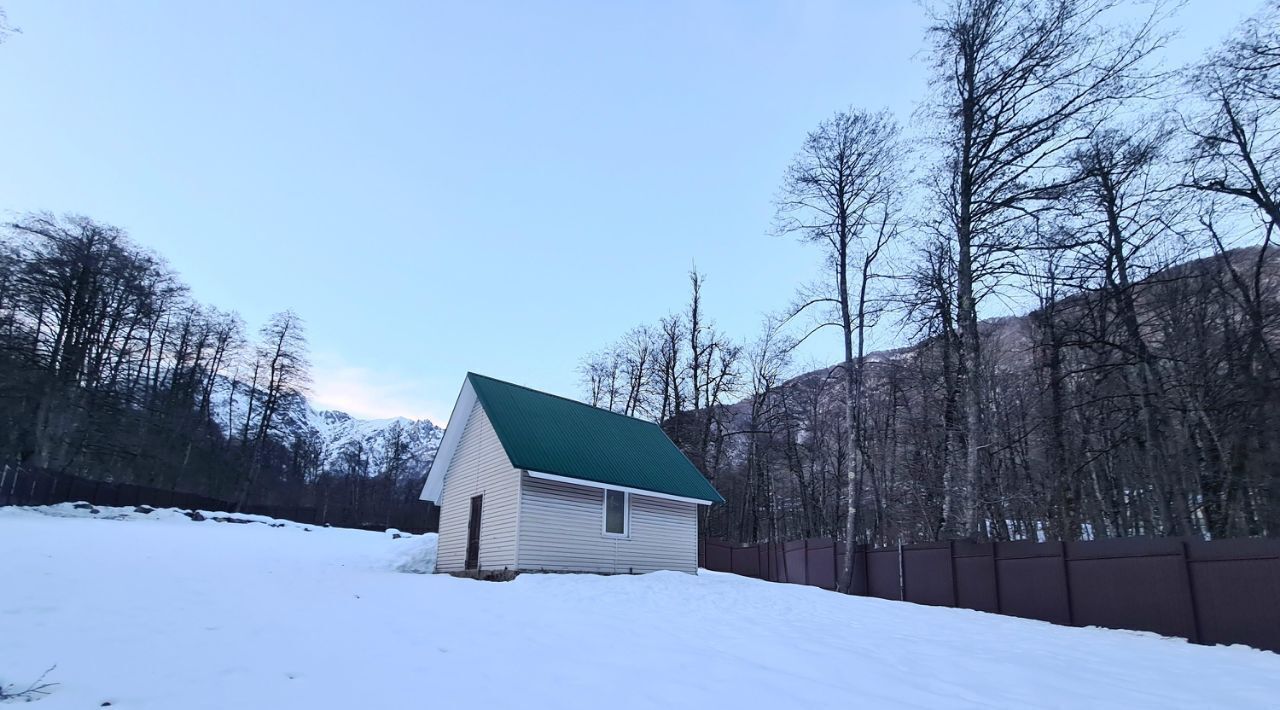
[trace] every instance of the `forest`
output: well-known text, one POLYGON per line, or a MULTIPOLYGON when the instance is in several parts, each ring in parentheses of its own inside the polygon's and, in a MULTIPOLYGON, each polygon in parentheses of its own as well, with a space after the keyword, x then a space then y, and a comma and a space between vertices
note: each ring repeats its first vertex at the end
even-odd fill
POLYGON ((908 127, 883 109, 854 106, 837 111, 797 142, 795 157, 778 182, 774 233, 810 246, 823 276, 768 316, 755 336, 722 332, 702 304, 707 277, 692 272, 687 307, 633 329, 580 363, 584 394, 591 403, 659 422, 729 501, 704 512, 704 534, 747 543, 824 536, 880 545, 937 540, 1085 539, 1138 536, 1280 536, 1279 290, 1275 243, 1280 214, 1280 2, 1270 0, 1194 66, 1166 67, 1162 59, 1177 6, 1089 0, 941 0, 928 4, 930 23, 923 50, 933 78, 908 127), (843 355, 829 368, 799 372, 796 347, 827 328, 840 334, 843 355), (872 352, 867 344, 887 341, 894 349, 872 352))
POLYGON ((8 225, 0 241, 0 465, 66 472, 85 478, 212 496, 243 508, 249 503, 343 509, 351 520, 374 522, 416 504, 425 466, 414 464, 407 430, 393 424, 385 450, 374 456, 357 442, 326 458, 314 431, 297 420, 309 380, 305 330, 301 319, 291 311, 278 312, 252 337, 238 315, 199 303, 161 257, 136 244, 120 229, 77 215, 30 214, 8 225))

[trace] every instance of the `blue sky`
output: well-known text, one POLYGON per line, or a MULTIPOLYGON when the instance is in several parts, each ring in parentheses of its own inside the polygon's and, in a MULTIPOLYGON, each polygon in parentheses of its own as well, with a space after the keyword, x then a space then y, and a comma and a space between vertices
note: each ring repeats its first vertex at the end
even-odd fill
MULTIPOLYGON (((0 0, 20 34, 0 45, 0 209, 7 217, 29 210, 74 211, 115 224, 166 257, 201 301, 240 312, 254 330, 274 311, 293 308, 308 322, 317 403, 363 416, 426 416, 443 423, 465 371, 472 370, 568 395, 580 394, 575 368, 582 355, 684 304, 686 272, 694 264, 707 275, 706 306, 721 328, 742 338, 755 337, 763 313, 785 307, 798 285, 816 277, 821 256, 807 245, 770 235, 771 202, 783 170, 808 129, 843 106, 888 107, 906 122, 925 90, 924 13, 916 2, 391 2, 349 3, 0 0)), ((1191 0, 1177 20, 1183 31, 1167 53, 1173 63, 1193 59, 1257 6, 1256 1, 1191 0)), ((835 334, 809 343, 802 362, 824 363, 839 357, 835 334)), ((900 344, 892 327, 877 333, 880 347, 900 344)))

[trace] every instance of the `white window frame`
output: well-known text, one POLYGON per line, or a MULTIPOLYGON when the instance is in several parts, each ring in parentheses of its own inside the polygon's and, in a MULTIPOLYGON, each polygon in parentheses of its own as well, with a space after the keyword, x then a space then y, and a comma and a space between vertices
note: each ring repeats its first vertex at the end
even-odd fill
POLYGON ((617 488, 603 488, 601 508, 602 514, 602 536, 617 539, 629 539, 630 530, 631 492, 617 488), (623 515, 623 533, 608 532, 608 496, 610 492, 620 493, 624 496, 623 515))

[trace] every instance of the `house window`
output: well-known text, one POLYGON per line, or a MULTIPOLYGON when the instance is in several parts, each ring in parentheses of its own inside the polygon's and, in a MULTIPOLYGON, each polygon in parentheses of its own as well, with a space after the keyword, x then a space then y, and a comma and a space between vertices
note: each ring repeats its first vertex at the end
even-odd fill
POLYGON ((629 505, 629 494, 624 491, 606 489, 604 496, 604 534, 610 536, 625 537, 628 533, 629 505))

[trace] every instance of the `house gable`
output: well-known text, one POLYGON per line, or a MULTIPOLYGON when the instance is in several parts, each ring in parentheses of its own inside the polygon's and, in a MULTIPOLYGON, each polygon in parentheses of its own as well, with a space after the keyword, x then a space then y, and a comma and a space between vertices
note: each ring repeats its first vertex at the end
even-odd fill
POLYGON ((482 406, 474 400, 469 411, 456 411, 451 419, 461 433, 448 460, 439 472, 441 477, 440 514, 437 560, 437 570, 444 572, 460 571, 465 567, 468 527, 474 497, 481 496, 479 535, 479 568, 484 569, 516 568, 521 472, 512 467, 482 406))
POLYGON ((419 499, 439 504, 447 471, 463 435, 476 403, 476 395, 469 378, 465 378, 461 389, 449 418, 439 447, 428 471, 427 478, 419 499))

